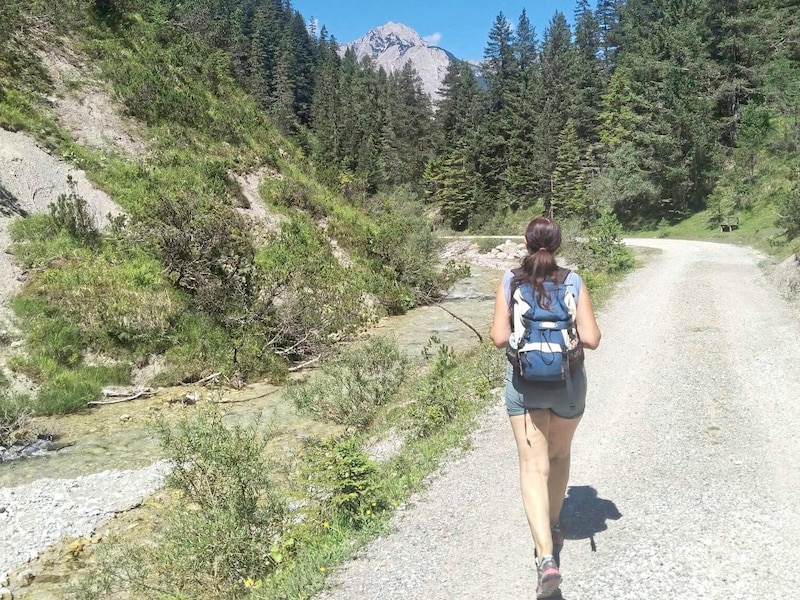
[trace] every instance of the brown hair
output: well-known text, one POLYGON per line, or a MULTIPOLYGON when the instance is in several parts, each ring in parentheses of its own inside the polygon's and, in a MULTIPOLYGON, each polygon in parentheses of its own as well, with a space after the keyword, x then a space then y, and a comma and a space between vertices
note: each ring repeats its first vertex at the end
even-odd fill
POLYGON ((559 269, 554 256, 562 241, 560 226, 551 218, 542 216, 534 219, 528 224, 525 234, 526 245, 528 253, 522 261, 521 268, 514 270, 514 277, 512 281, 512 291, 522 284, 527 283, 531 284, 536 294, 538 304, 545 309, 550 308, 550 300, 543 284, 547 278, 555 280, 559 269))

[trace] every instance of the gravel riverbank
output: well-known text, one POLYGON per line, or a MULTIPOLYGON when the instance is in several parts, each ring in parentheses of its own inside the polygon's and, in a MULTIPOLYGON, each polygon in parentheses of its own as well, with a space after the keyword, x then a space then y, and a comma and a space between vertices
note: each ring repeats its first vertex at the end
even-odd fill
POLYGON ((161 487, 169 470, 167 461, 160 461, 144 469, 127 471, 106 471, 72 479, 41 479, 29 484, 8 488, 0 488, 0 549, 0 577, 37 557, 39 553, 63 538, 89 536, 95 527, 115 514, 132 508, 161 487))

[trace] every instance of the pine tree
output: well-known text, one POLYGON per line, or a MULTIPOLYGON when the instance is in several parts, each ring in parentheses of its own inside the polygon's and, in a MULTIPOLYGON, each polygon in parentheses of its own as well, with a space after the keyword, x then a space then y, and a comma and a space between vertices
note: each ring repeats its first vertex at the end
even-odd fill
POLYGON ((295 105, 295 95, 294 80, 292 76, 294 63, 290 50, 284 45, 278 50, 275 67, 272 76, 271 93, 268 101, 270 111, 279 127, 286 133, 291 132, 296 120, 294 109, 295 105))
POLYGON ((316 137, 317 143, 315 157, 318 164, 327 166, 339 164, 342 157, 341 149, 339 116, 342 109, 339 94, 339 77, 340 63, 336 49, 335 40, 327 41, 327 32, 323 28, 321 32, 317 50, 318 62, 314 85, 314 93, 310 107, 311 125, 316 137))
POLYGON ((435 138, 434 147, 437 152, 449 151, 472 130, 478 126, 481 116, 481 107, 483 100, 483 94, 471 65, 462 61, 451 61, 439 92, 440 98, 437 104, 437 110, 435 116, 435 138))
POLYGON ((477 211, 476 194, 476 175, 470 164, 468 145, 464 143, 454 148, 443 157, 429 162, 425 170, 424 177, 426 184, 426 192, 431 200, 441 207, 442 216, 447 220, 452 228, 458 231, 466 229, 477 211))
POLYGON ((538 60, 539 49, 535 31, 524 8, 518 20, 515 37, 513 43, 513 48, 517 69, 522 79, 523 84, 526 84, 529 76, 535 67, 538 60))
POLYGON ((602 67, 602 74, 604 82, 608 82, 616 67, 618 54, 623 50, 623 39, 621 16, 625 0, 599 0, 597 6, 597 17, 599 33, 599 44, 600 48, 599 57, 602 67))
POLYGON ((299 12, 291 11, 292 15, 287 25, 285 34, 288 39, 288 47, 292 57, 292 69, 291 76, 294 93, 293 111, 301 123, 306 124, 309 119, 309 111, 313 93, 314 73, 316 66, 316 61, 314 41, 306 27, 305 20, 299 12))
POLYGON ((585 193, 585 181, 584 170, 581 159, 581 149, 576 121, 570 117, 559 136, 559 141, 556 162, 551 178, 552 197, 550 207, 551 215, 558 219, 577 217, 587 222, 596 215, 590 215, 585 193))
POLYGON ((482 66, 482 73, 488 89, 489 111, 493 113, 502 109, 505 95, 514 84, 517 73, 517 62, 514 54, 515 40, 511 25, 501 11, 496 18, 489 35, 489 40, 484 52, 484 62, 482 66))
POLYGON ((584 144, 591 146, 599 140, 598 121, 602 96, 604 91, 601 73, 601 64, 599 58, 599 23, 587 0, 579 0, 576 8, 575 19, 575 54, 574 69, 576 89, 571 114, 575 120, 578 136, 584 144))
POLYGON ((381 150, 384 177, 386 182, 391 185, 411 184, 420 185, 425 164, 429 158, 426 145, 429 140, 432 114, 429 97, 423 91, 420 77, 410 62, 406 62, 403 68, 389 76, 385 118, 382 137, 381 150))
POLYGON ((575 91, 574 67, 575 57, 569 26, 563 14, 556 12, 545 33, 542 56, 542 87, 544 94, 544 101, 540 120, 541 126, 540 142, 545 150, 544 155, 541 186, 546 198, 549 203, 551 175, 555 167, 559 136, 567 120, 571 115, 571 109, 575 91))

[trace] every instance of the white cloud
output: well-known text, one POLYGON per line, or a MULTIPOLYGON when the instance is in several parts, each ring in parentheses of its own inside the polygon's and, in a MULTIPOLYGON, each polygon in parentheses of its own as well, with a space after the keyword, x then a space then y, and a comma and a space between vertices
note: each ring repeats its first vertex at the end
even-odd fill
POLYGON ((319 33, 320 23, 318 19, 312 17, 308 22, 307 29, 310 34, 313 30, 317 36, 319 33))
POLYGON ((427 44, 435 46, 438 45, 442 38, 442 34, 439 32, 435 32, 435 33, 425 36, 422 38, 427 44))

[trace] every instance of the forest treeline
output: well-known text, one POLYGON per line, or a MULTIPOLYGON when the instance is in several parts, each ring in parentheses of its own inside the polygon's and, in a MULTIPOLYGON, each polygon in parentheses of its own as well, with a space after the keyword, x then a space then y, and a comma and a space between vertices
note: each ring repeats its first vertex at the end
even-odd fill
POLYGON ((600 0, 595 8, 586 0, 578 0, 571 23, 558 11, 543 32, 536 32, 524 11, 514 23, 501 12, 488 28, 483 64, 478 68, 460 61, 451 64, 435 106, 422 91, 418 76, 410 65, 390 75, 348 50, 341 56, 336 38, 325 29, 309 29, 306 20, 285 0, 156 1, 137 5, 136 0, 96 0, 109 17, 124 10, 160 11, 176 26, 229 53, 237 79, 261 102, 283 129, 305 148, 327 181, 353 196, 404 186, 427 197, 455 229, 478 228, 510 211, 533 208, 590 223, 608 208, 628 227, 646 227, 679 220, 708 206, 712 226, 732 212, 749 209, 757 199, 775 203, 779 224, 791 237, 800 232, 800 186, 797 166, 800 138, 800 10, 792 0, 600 0), (753 191, 760 176, 775 179, 768 199, 753 191))
POLYGON ((330 31, 313 29, 288 0, 10 0, 0 5, 0 127, 24 130, 86 172, 127 214, 105 233, 78 230, 74 224, 88 221, 78 198, 66 196, 50 215, 37 215, 13 224, 14 253, 30 274, 13 306, 26 346, 7 366, 39 385, 40 413, 83 407, 105 384, 130 382, 132 370, 159 356, 166 362, 158 384, 192 381, 217 371, 236 384, 267 375, 285 376, 288 365, 318 356, 377 317, 437 300, 460 271, 440 268, 431 215, 453 229, 511 233, 532 215, 548 211, 563 221, 592 228, 580 265, 600 273, 624 270, 630 259, 616 252, 621 223, 630 228, 668 224, 707 208, 710 226, 731 215, 768 205, 785 241, 800 235, 800 13, 792 1, 645 0, 578 2, 572 22, 557 12, 543 32, 535 32, 524 10, 513 24, 501 13, 489 24, 483 64, 451 63, 436 105, 422 91, 418 75, 410 65, 390 74, 342 49, 330 31), (149 149, 143 156, 127 156, 79 144, 53 114, 54 83, 41 58, 49 54, 82 62, 81 70, 108 85, 122 110, 143 125, 149 149), (284 218, 278 232, 242 214, 249 204, 236 177, 260 175, 259 197, 284 218), (111 367, 84 362, 95 351, 119 360, 111 367))

